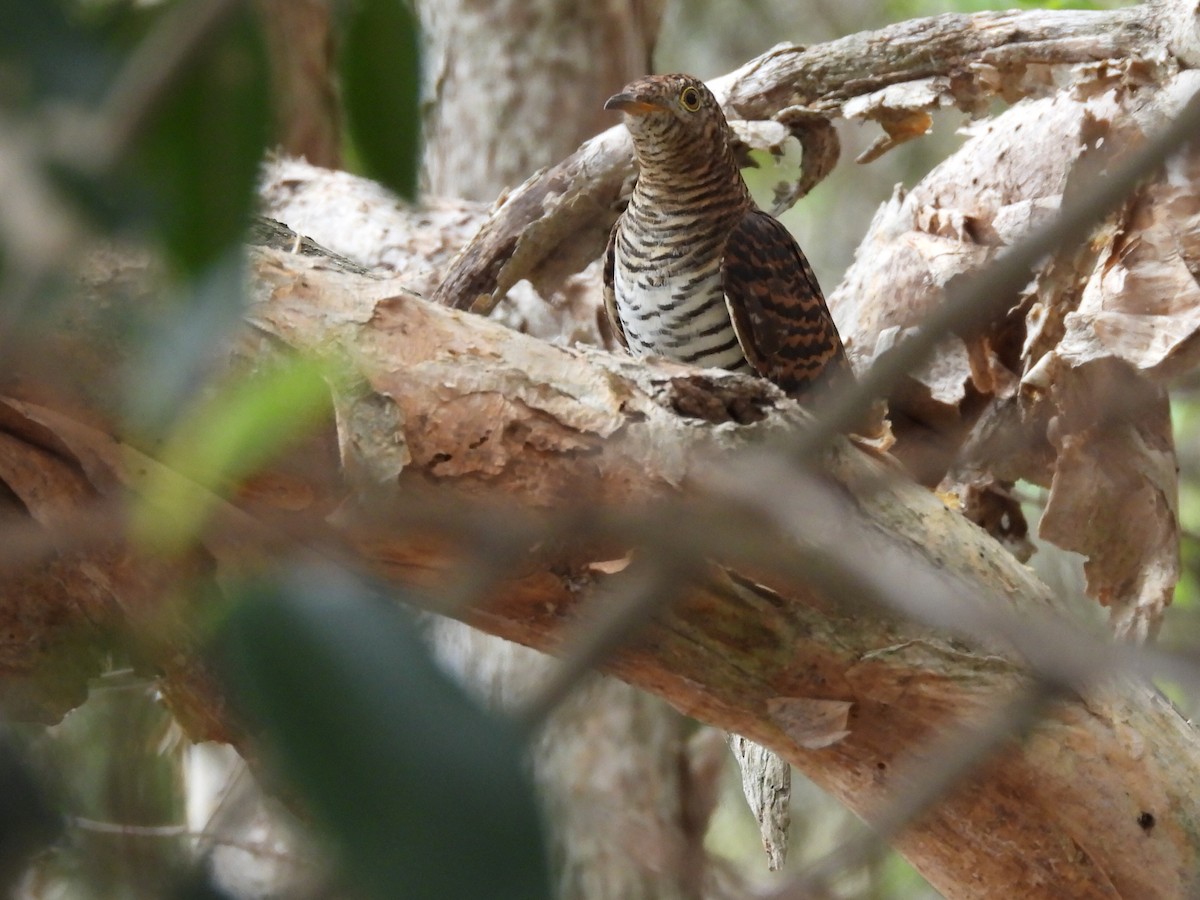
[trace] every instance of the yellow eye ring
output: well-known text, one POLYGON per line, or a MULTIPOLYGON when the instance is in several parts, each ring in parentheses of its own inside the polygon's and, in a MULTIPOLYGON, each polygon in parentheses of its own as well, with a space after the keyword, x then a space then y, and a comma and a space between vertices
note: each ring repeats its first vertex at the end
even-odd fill
POLYGON ((679 96, 680 103, 685 110, 692 112, 698 111, 701 101, 699 91, 695 87, 688 86, 683 89, 679 96))

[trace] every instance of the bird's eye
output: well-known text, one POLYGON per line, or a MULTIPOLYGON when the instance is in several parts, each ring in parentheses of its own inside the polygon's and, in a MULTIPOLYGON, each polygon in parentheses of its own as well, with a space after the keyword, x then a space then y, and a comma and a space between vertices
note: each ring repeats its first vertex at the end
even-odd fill
POLYGON ((690 86, 683 89, 680 95, 680 102, 685 110, 694 112, 700 108, 700 95, 696 88, 690 86))

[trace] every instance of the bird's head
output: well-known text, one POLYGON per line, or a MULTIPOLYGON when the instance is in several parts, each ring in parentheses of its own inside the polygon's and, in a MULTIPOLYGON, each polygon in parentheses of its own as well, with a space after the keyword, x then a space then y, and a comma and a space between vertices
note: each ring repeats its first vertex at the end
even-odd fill
POLYGON ((719 104, 714 96, 702 81, 687 74, 669 74, 644 77, 629 84, 605 102, 605 109, 621 111, 643 164, 647 153, 678 150, 690 147, 706 152, 705 144, 725 145, 727 125, 719 104))

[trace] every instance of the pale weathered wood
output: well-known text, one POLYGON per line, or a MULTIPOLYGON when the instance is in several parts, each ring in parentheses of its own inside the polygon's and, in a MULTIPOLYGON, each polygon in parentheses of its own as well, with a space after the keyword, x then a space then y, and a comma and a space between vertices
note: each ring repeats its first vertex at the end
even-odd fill
MULTIPOLYGON (((377 401, 395 407, 398 420, 422 424, 399 429, 411 460, 401 476, 478 496, 549 508, 587 495, 625 506, 672 494, 678 485, 704 479, 703 452, 742 446, 795 421, 796 411, 763 386, 734 379, 717 411, 729 409, 734 395, 770 414, 755 425, 700 428, 676 411, 682 396, 705 391, 674 368, 648 369, 611 357, 555 349, 472 318, 442 311, 387 290, 265 259, 261 273, 269 299, 253 311, 252 320, 287 343, 353 346, 377 401)), ((823 595, 802 584, 773 582, 774 593, 743 582, 717 582, 695 590, 657 620, 608 667, 689 712, 772 746, 869 820, 887 800, 897 759, 953 719, 978 717, 1023 690, 1028 676, 1007 651, 955 642, 922 628, 860 613, 850 596, 823 595), (848 736, 823 749, 806 749, 791 733, 781 700, 849 702, 848 736)), ((904 834, 899 846, 948 896, 1176 897, 1197 889, 1196 800, 1200 768, 1193 729, 1149 689, 1124 683, 1091 691, 1086 701, 1059 702, 1026 743, 1007 747, 985 773, 904 834)), ((899 482, 880 487, 877 464, 846 445, 827 457, 824 468, 867 520, 838 538, 886 569, 891 558, 963 579, 964 596, 990 596, 1033 614, 1054 604, 1029 572, 993 541, 922 489, 899 482)), ((601 582, 578 549, 568 571, 538 568, 506 584, 472 622, 534 646, 556 648, 588 583, 601 582)), ((446 563, 397 532, 391 542, 374 527, 362 550, 395 579, 428 578, 446 563)))
MULTIPOLYGON (((932 109, 947 101, 974 110, 998 94, 1010 100, 1047 89, 1045 79, 1025 77, 1030 69, 1100 60, 1151 57, 1164 53, 1160 16, 1147 6, 1113 11, 1032 11, 943 16, 910 21, 808 48, 780 47, 710 84, 733 119, 776 119, 803 132, 815 116, 828 119, 844 114, 844 104, 855 98, 869 98, 895 84, 941 78, 924 103, 932 109)), ((619 125, 588 141, 574 154, 516 188, 461 256, 439 289, 435 299, 458 308, 489 308, 522 278, 551 286, 599 255, 627 184, 634 174, 631 146, 619 125)), ((884 121, 892 110, 887 98, 877 96, 856 114, 884 121)), ((901 104, 901 120, 926 112, 901 104)), ((1172 8, 1168 21, 1176 21, 1180 14, 1172 8)))
POLYGON ((649 70, 665 0, 625 0, 598 4, 559 0, 422 0, 416 4, 427 39, 423 49, 427 83, 424 129, 426 152, 424 166, 428 190, 435 195, 490 202, 506 187, 519 184, 540 168, 565 157, 584 140, 612 123, 603 109, 604 100, 630 79, 649 70))
MULTIPOLYGON (((338 397, 338 422, 313 441, 326 450, 278 479, 288 489, 249 501, 258 520, 231 506, 222 507, 195 565, 236 566, 288 544, 289 530, 337 547, 391 579, 436 586, 457 571, 462 559, 404 525, 432 490, 431 516, 463 496, 514 505, 503 521, 517 523, 526 508, 551 510, 589 500, 627 509, 646 503, 645 521, 660 532, 688 533, 689 517, 664 520, 654 505, 675 500, 682 484, 728 496, 734 489, 714 484, 707 454, 739 450, 798 426, 803 416, 764 385, 549 346, 481 320, 429 306, 393 284, 285 253, 264 251, 255 262, 257 301, 241 356, 257 365, 282 346, 345 355, 362 388, 338 397), (342 460, 327 452, 340 437, 342 460)), ((980 625, 1012 625, 985 614, 1012 608, 1033 621, 1057 603, 1007 552, 928 493, 912 485, 880 480, 880 465, 841 443, 822 459, 822 471, 859 512, 785 502, 805 495, 798 486, 749 483, 741 500, 757 513, 744 532, 772 535, 780 567, 761 572, 731 550, 730 564, 746 565, 748 577, 714 576, 657 617, 607 668, 691 713, 775 747, 865 818, 876 818, 903 783, 902 757, 952 720, 979 718, 1027 688, 1030 678, 1013 645, 1054 670, 1056 654, 1072 658, 1073 641, 979 640, 980 625), (910 593, 958 591, 959 603, 940 604, 929 615, 977 635, 972 641, 896 620, 796 568, 795 559, 810 547, 857 554, 865 565, 910 593)), ((1193 728, 1147 687, 1124 681, 1087 687, 1055 705, 1027 741, 1008 745, 986 771, 901 836, 899 846, 949 897, 1181 897, 1197 893, 1200 753, 1193 728)), ((33 576, 0 595, 0 609, 56 609, 93 629, 138 630, 156 619, 155 590, 114 588, 140 561, 119 545, 79 569, 92 606, 59 589, 52 566, 73 549, 70 530, 44 529, 39 515, 67 496, 68 522, 140 488, 138 473, 158 464, 108 433, 106 401, 126 336, 104 333, 98 343, 82 315, 53 335, 53 354, 11 358, 4 418, 6 483, 32 522, 33 576), (46 490, 38 473, 62 485, 46 490)), ((562 650, 566 634, 629 542, 584 535, 567 549, 528 557, 471 621, 494 632, 547 650, 562 650)), ((194 735, 239 739, 183 636, 147 650, 165 665, 164 687, 194 735)), ((42 622, 5 615, 11 645, 36 650, 42 622)), ((1184 27, 1141 30, 1128 24, 1166 5, 1131 14, 1117 34, 1187 37, 1184 27)), ((73 693, 43 682, 36 702, 66 708, 73 693)), ((683 509, 736 543, 738 527, 683 509)), ((120 537, 120 520, 109 518, 102 536, 84 534, 104 546, 120 537)), ((80 307, 94 317, 112 309, 106 303, 80 307)), ((62 672, 63 683, 78 690, 79 672, 62 672)))
MULTIPOLYGON (((522 509, 554 509, 590 497, 624 509, 673 497, 681 485, 709 483, 708 453, 733 451, 797 427, 801 412, 762 383, 668 366, 650 367, 606 354, 559 349, 476 317, 441 309, 404 293, 398 286, 280 251, 262 251, 256 264, 257 302, 248 317, 260 336, 241 345, 251 360, 284 346, 345 355, 361 379, 360 389, 338 398, 345 485, 327 455, 308 469, 288 469, 286 503, 260 497, 257 517, 278 523, 265 530, 232 508, 218 517, 203 543, 218 565, 236 565, 270 551, 282 533, 326 534, 326 515, 336 506, 340 543, 385 577, 435 586, 462 565, 446 544, 400 526, 433 486, 442 498, 431 512, 465 496, 515 504, 507 523, 519 522, 522 509)), ((710 579, 664 612, 605 667, 692 714, 773 747, 870 821, 905 780, 894 774, 903 757, 952 720, 978 718, 1026 689, 1029 675, 1004 645, 968 643, 864 609, 854 595, 813 589, 793 569, 770 578, 771 591, 743 579, 710 579), (801 711, 846 710, 844 740, 827 726, 817 749, 801 711)), ((1008 745, 988 770, 902 835, 898 845, 941 890, 952 897, 1180 897, 1197 889, 1200 751, 1193 729, 1148 688, 1122 682, 1056 705, 1025 743, 1008 745)), ((951 573, 966 609, 976 597, 1035 616, 1055 603, 1029 572, 987 536, 916 485, 880 481, 880 464, 845 444, 826 455, 822 468, 860 513, 843 525, 826 510, 805 507, 813 541, 823 532, 885 574, 904 564, 903 585, 919 590, 951 573)), ((593 589, 607 582, 599 566, 621 547, 582 539, 562 558, 543 552, 497 588, 472 622, 511 639, 555 651, 593 589)), ((82 471, 102 501, 145 484, 139 473, 157 464, 98 429, 29 403, 8 402, 22 429, 82 471)), ((238 737, 200 668, 188 665, 186 636, 158 650, 171 662, 164 685, 196 737, 238 737)), ((152 604, 106 610, 109 626, 155 618, 152 604)), ((783 560, 790 556, 778 539, 766 548, 783 560)), ((126 568, 132 562, 123 556, 102 564, 126 568)), ((684 531, 686 516, 666 530, 684 531)), ((89 578, 112 579, 103 567, 89 578)))
MULTIPOLYGON (((424 188, 434 197, 489 201, 539 168, 556 162, 609 122, 602 103, 625 82, 648 69, 665 0, 578 3, 574 0, 430 0, 416 4, 425 36, 423 57, 427 86, 424 108, 424 188)), ((617 680, 596 675, 548 716, 531 751, 531 766, 541 802, 549 817, 547 832, 557 900, 624 900, 628 898, 685 898, 697 896, 709 870, 702 823, 688 829, 683 826, 694 785, 681 761, 691 724, 668 705, 617 680)), ((432 620, 427 633, 439 659, 493 706, 503 709, 522 704, 559 666, 557 660, 449 619, 432 620)), ((551 340, 597 339, 597 319, 586 302, 589 293, 568 281, 543 299, 526 295, 504 311, 507 324, 551 340)), ((419 251, 420 262, 440 277, 446 268, 419 251)))
MULTIPOLYGON (((1052 488, 1042 536, 1087 558, 1088 594, 1109 608, 1116 631, 1141 640, 1156 632, 1181 570, 1177 547, 1177 490, 1164 378, 1191 367, 1196 346, 1195 221, 1178 213, 1195 203, 1194 159, 1113 215, 1090 245, 1048 261, 1005 320, 969 340, 952 337, 927 372, 892 389, 899 455, 921 479, 959 496, 966 512, 1028 554, 1026 519, 1011 495, 1011 485, 1021 479, 1052 488), (1130 533, 1116 552, 1107 523, 1114 497, 1120 497, 1130 533), (1110 398, 1088 416, 1074 399, 1089 394, 1110 398), (1062 353, 1052 346, 1067 331, 1062 353)), ((941 303, 947 282, 978 269, 1055 211, 1069 188, 1086 192, 1088 147, 1116 147, 1118 158, 1148 141, 1198 84, 1187 64, 1196 43, 1197 17, 1187 3, 1162 2, 1114 12, 1034 11, 923 18, 808 48, 780 47, 713 83, 733 116, 774 117, 803 133, 820 116, 875 119, 886 134, 872 154, 926 132, 930 111, 947 105, 977 112, 994 98, 1050 97, 1011 108, 911 192, 900 192, 882 207, 846 279, 830 296, 830 306, 854 358, 865 365, 941 303)), ((552 284, 608 226, 629 166, 627 149, 610 130, 514 192, 459 256, 434 297, 462 308, 488 309, 522 276, 552 284)))

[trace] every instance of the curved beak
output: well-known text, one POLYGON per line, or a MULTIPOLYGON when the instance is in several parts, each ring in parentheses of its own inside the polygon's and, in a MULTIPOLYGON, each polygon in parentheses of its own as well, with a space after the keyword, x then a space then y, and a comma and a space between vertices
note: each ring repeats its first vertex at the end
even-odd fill
POLYGON ((604 110, 618 110, 630 114, 644 114, 660 110, 661 106, 641 100, 631 93, 627 92, 621 92, 610 97, 604 104, 604 110))

